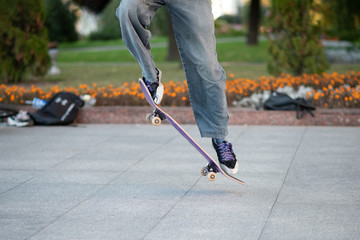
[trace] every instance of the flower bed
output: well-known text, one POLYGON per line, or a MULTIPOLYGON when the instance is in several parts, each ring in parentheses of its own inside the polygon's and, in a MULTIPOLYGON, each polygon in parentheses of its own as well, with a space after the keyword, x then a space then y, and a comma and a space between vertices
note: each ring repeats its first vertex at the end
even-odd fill
MULTIPOLYGON (((345 74, 340 74, 336 73, 328 74, 324 73, 320 75, 315 74, 311 75, 305 74, 298 76, 283 75, 279 77, 263 77, 258 80, 235 78, 233 74, 229 75, 226 85, 228 101, 230 105, 253 94, 262 93, 268 91, 274 91, 286 87, 290 87, 296 90, 305 85, 309 90, 304 96, 317 107, 330 108, 360 108, 360 72, 352 72, 345 74)), ((94 84, 90 86, 86 84, 82 84, 77 87, 70 87, 60 88, 56 85, 47 91, 33 85, 27 88, 15 85, 9 86, 2 84, 0 86, 0 103, 20 104, 24 104, 26 100, 30 100, 35 97, 43 99, 49 99, 55 94, 61 91, 65 91, 72 92, 78 95, 88 94, 97 100, 96 105, 101 106, 139 106, 147 104, 137 82, 125 83, 117 88, 112 85, 101 87, 94 84)), ((180 82, 169 81, 164 83, 166 91, 161 105, 168 106, 189 106, 190 104, 186 81, 180 82)))

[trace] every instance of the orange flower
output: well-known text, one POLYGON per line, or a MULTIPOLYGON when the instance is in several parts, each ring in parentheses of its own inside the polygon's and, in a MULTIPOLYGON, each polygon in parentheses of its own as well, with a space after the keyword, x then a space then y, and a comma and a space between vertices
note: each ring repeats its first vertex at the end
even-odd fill
POLYGON ((319 93, 316 93, 314 96, 314 100, 319 100, 319 93))
MULTIPOLYGON (((296 89, 300 86, 309 86, 314 89, 306 94, 306 98, 315 101, 315 104, 325 107, 360 107, 360 88, 360 72, 351 71, 353 72, 341 75, 337 73, 328 74, 324 73, 320 75, 314 74, 309 75, 305 74, 298 76, 292 76, 288 74, 283 74, 279 77, 267 77, 263 76, 257 80, 235 78, 234 74, 230 73, 226 82, 226 92, 229 103, 239 100, 254 93, 261 93, 268 90, 273 91, 280 87, 288 86, 296 89), (344 101, 337 101, 342 99, 344 101)), ((48 98, 61 91, 66 91, 74 93, 78 95, 83 94, 88 94, 97 99, 97 105, 128 105, 147 104, 142 99, 144 98, 138 83, 134 82, 129 83, 125 82, 119 88, 112 85, 97 87, 96 82, 90 85, 84 84, 80 84, 77 88, 73 87, 67 87, 61 88, 57 85, 48 90, 43 89, 34 85, 29 87, 25 87, 14 85, 8 86, 4 84, 0 84, 0 102, 9 103, 22 103, 26 100, 36 97, 43 98, 48 98)), ((170 81, 164 83, 166 91, 169 101, 164 100, 164 105, 168 104, 173 105, 179 104, 180 105, 189 104, 187 96, 188 86, 186 80, 179 82, 170 81)))

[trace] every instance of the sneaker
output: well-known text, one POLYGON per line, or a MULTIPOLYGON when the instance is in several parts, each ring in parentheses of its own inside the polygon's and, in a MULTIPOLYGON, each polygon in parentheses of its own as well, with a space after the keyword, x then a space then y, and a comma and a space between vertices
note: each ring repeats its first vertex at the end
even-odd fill
POLYGON ((226 141, 219 143, 216 142, 215 139, 212 139, 213 146, 215 149, 217 153, 220 165, 220 166, 226 173, 231 174, 236 174, 238 171, 238 163, 235 155, 232 149, 232 144, 226 141))
POLYGON ((143 77, 143 80, 149 91, 155 103, 156 104, 160 104, 161 100, 162 100, 164 91, 164 87, 162 83, 161 82, 162 72, 158 69, 156 67, 157 75, 157 81, 153 82, 151 82, 145 79, 145 77, 143 77))
POLYGON ((20 127, 33 126, 34 124, 33 120, 30 117, 26 111, 20 111, 16 116, 8 117, 7 120, 7 124, 10 126, 20 127))

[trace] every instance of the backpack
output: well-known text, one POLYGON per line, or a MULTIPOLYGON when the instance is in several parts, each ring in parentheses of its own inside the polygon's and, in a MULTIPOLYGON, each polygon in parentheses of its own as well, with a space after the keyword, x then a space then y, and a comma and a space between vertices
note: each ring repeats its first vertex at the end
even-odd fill
POLYGON ((78 114, 79 109, 84 106, 84 101, 80 99, 80 97, 72 93, 68 92, 59 92, 50 99, 41 109, 34 113, 29 114, 32 119, 36 125, 66 125, 74 122, 78 114))
POLYGON ((307 100, 303 98, 299 98, 293 99, 289 96, 286 94, 277 92, 273 92, 270 96, 264 103, 264 110, 294 110, 298 113, 296 113, 296 118, 299 119, 303 118, 303 117, 307 111, 313 118, 314 116, 315 115, 311 112, 317 109, 314 106, 310 105, 307 100))

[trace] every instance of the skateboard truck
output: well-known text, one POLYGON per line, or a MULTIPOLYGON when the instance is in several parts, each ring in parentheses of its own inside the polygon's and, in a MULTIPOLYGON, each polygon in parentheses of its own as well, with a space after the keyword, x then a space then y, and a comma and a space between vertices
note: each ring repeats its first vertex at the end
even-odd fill
POLYGON ((166 119, 166 118, 162 113, 157 110, 155 110, 151 113, 149 113, 146 115, 146 119, 150 121, 154 126, 159 126, 161 124, 162 120, 166 119))
POLYGON ((202 176, 207 176, 210 181, 215 181, 216 179, 216 173, 219 172, 216 168, 212 163, 208 163, 208 165, 207 166, 202 168, 200 172, 202 176))

